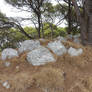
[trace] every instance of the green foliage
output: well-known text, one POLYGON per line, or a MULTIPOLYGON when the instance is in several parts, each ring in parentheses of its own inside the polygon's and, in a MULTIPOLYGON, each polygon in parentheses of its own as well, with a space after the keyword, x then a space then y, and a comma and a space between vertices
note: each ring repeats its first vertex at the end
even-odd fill
POLYGON ((38 35, 37 30, 35 28, 31 27, 26 27, 24 28, 25 32, 26 32, 30 35, 32 36, 30 37, 36 38, 38 35))
POLYGON ((45 37, 50 37, 51 36, 51 33, 52 32, 50 27, 50 25, 52 25, 52 29, 53 29, 53 37, 56 37, 60 35, 60 36, 66 36, 66 28, 58 27, 55 25, 50 23, 44 23, 44 29, 46 29, 46 30, 44 30, 44 35, 45 35, 45 37), (46 28, 47 28, 47 29, 46 28))
POLYGON ((67 33, 66 28, 58 27, 56 31, 55 29, 55 32, 56 36, 60 36, 58 35, 65 37, 67 33))

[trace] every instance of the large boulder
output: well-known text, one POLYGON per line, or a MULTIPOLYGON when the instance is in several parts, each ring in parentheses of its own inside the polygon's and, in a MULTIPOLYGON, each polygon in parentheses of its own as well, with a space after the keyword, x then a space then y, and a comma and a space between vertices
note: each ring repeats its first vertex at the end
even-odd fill
POLYGON ((76 49, 72 47, 71 46, 68 50, 68 54, 71 56, 78 56, 82 54, 83 53, 83 49, 79 48, 80 49, 76 49))
POLYGON ((19 53, 23 53, 25 51, 32 51, 34 49, 39 47, 40 45, 40 41, 36 40, 24 40, 26 41, 22 42, 20 48, 18 49, 19 53))
POLYGON ((2 51, 1 56, 2 60, 10 59, 14 57, 18 57, 18 54, 17 50, 11 48, 7 48, 2 51))
POLYGON ((55 60, 52 54, 47 48, 40 46, 40 47, 34 50, 33 50, 27 54, 27 61, 31 64, 35 66, 42 65, 48 62, 55 62, 55 60))
POLYGON ((47 47, 53 51, 56 55, 60 56, 67 52, 67 50, 63 44, 59 41, 56 41, 48 43, 48 46, 47 47))

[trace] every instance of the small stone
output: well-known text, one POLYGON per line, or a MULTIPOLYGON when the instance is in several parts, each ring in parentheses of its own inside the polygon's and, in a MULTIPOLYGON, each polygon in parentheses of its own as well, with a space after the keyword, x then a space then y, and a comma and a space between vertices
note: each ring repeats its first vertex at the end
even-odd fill
POLYGON ((78 35, 74 35, 73 38, 80 38, 80 34, 76 34, 78 35))
POLYGON ((10 62, 6 62, 3 64, 7 67, 8 67, 12 64, 10 62))
POLYGON ((16 69, 19 69, 19 66, 16 66, 16 69))
POLYGON ((9 85, 8 81, 6 81, 2 84, 4 88, 5 87, 7 89, 11 88, 10 87, 10 83, 9 85))
POLYGON ((72 56, 78 56, 82 54, 83 53, 83 49, 79 48, 80 49, 76 49, 72 47, 71 46, 68 50, 68 54, 70 54, 72 56))
POLYGON ((9 83, 6 87, 6 89, 9 89, 10 87, 9 83))
POLYGON ((73 38, 73 36, 74 35, 70 34, 69 35, 68 34, 66 38, 70 40, 74 39, 73 38))
POLYGON ((82 41, 78 38, 76 38, 72 41, 75 43, 80 44, 81 42, 82 41))
POLYGON ((67 40, 67 39, 61 36, 59 36, 56 38, 57 40, 62 42, 62 41, 66 42, 67 40))

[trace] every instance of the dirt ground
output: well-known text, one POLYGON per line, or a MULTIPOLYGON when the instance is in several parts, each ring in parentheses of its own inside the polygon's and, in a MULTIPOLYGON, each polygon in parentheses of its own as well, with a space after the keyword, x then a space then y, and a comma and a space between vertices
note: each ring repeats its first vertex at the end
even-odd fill
MULTIPOLYGON (((72 46, 73 47, 78 48, 82 47, 84 52, 82 55, 74 57, 69 56, 71 55, 65 54, 62 56, 58 56, 54 55, 56 59, 56 62, 52 63, 49 63, 45 65, 39 66, 33 66, 26 61, 26 52, 22 54, 17 58, 14 58, 10 60, 5 60, 11 62, 11 65, 8 67, 4 66, 4 62, 6 61, 1 61, 0 64, 0 92, 92 92, 92 48, 87 46, 78 45, 71 42, 64 42, 63 44, 68 48, 72 46), (11 88, 7 89, 2 86, 3 81, 4 82, 7 81, 8 81, 10 85, 10 87, 11 88)), ((49 41, 46 42, 41 44, 45 46, 49 41)))

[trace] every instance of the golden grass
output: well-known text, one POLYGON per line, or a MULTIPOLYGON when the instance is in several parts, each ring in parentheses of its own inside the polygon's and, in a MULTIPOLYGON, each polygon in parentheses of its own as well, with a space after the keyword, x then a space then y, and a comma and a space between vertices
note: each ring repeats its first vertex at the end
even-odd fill
POLYGON ((64 83, 64 79, 63 72, 59 69, 53 68, 49 67, 51 68, 44 68, 39 72, 38 72, 32 76, 35 81, 36 85, 41 87, 44 88, 52 88, 59 87, 59 88, 63 87, 64 83))
POLYGON ((63 73, 60 69, 48 68, 43 68, 43 69, 36 73, 30 74, 30 71, 25 72, 21 72, 17 73, 14 75, 14 73, 11 74, 7 76, 7 74, 6 74, 1 75, 0 73, 0 80, 2 80, 2 84, 5 80, 8 80, 9 84, 11 85, 10 90, 12 90, 14 92, 25 92, 26 89, 33 86, 37 87, 46 88, 62 87, 63 87, 64 83, 64 80, 63 73))
POLYGON ((75 82, 71 87, 69 90, 69 92, 92 92, 92 75, 89 75, 85 76, 81 76, 78 81, 75 81, 75 82))

